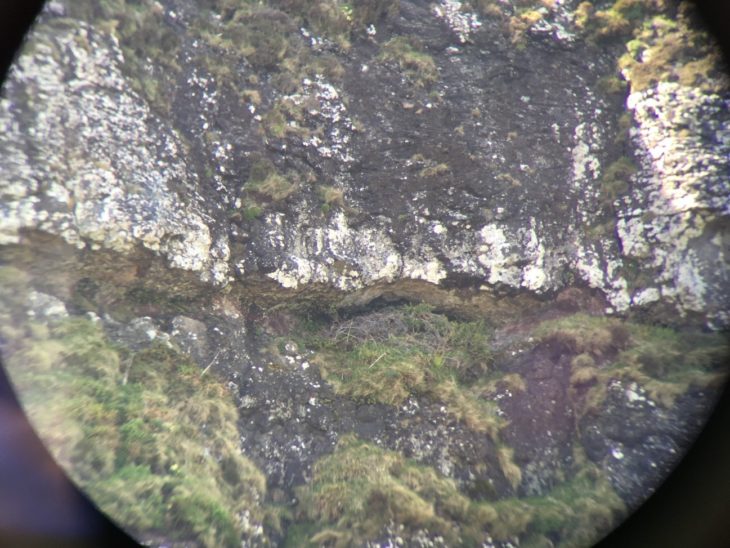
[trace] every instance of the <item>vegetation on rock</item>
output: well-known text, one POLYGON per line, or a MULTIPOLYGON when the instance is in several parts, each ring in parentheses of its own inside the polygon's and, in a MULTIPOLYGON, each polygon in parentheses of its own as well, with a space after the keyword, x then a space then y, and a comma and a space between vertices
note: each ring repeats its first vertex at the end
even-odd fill
MULTIPOLYGON (((31 421, 59 463, 104 512, 143 539, 147 535, 165 534, 176 540, 194 542, 204 546, 239 546, 242 538, 262 537, 262 523, 270 513, 262 506, 267 484, 262 473, 240 451, 236 423, 238 414, 230 393, 220 381, 202 373, 190 358, 163 343, 151 343, 149 347, 133 352, 109 341, 98 323, 83 317, 68 317, 48 324, 35 321, 17 322, 1 322, 5 330, 13 326, 12 348, 4 348, 3 357, 31 421)), ((12 302, 23 302, 23 272, 4 266, 0 274, 5 282, 1 301, 3 316, 12 314, 12 302)))
POLYGON ((496 415, 493 404, 482 396, 483 386, 476 380, 485 380, 492 361, 488 327, 482 321, 468 322, 455 321, 435 312, 426 305, 409 305, 342 322, 326 330, 305 334, 301 343, 317 351, 313 362, 318 365, 323 377, 334 386, 338 393, 362 400, 398 406, 412 396, 425 396, 443 403, 451 414, 470 428, 496 436, 503 421, 496 415))
POLYGON ((541 340, 562 344, 575 356, 572 360, 571 384, 574 388, 589 387, 579 400, 580 415, 598 411, 605 397, 608 384, 614 379, 631 379, 646 390, 650 397, 665 408, 671 407, 677 397, 683 394, 691 387, 704 387, 722 382, 726 374, 722 367, 728 352, 728 342, 725 335, 717 333, 683 332, 668 328, 623 321, 618 319, 578 314, 543 322, 534 331, 541 340))
POLYGON ((434 83, 438 80, 438 68, 431 56, 424 52, 415 39, 403 36, 396 36, 383 45, 379 57, 380 62, 395 64, 407 80, 415 87, 424 87, 434 83))
POLYGON ((559 539, 563 546, 583 546, 595 540, 597 534, 607 533, 625 510, 621 501, 598 469, 587 465, 580 469, 572 480, 557 486, 545 496, 522 499, 506 499, 495 502, 473 501, 460 492, 454 482, 430 468, 406 459, 402 454, 383 449, 350 435, 341 438, 334 452, 315 464, 311 481, 298 490, 299 501, 296 512, 303 521, 289 531, 288 546, 318 545, 351 546, 389 536, 411 536, 420 532, 431 538, 440 537, 446 545, 479 546, 489 537, 501 541, 519 541, 528 545, 539 545, 548 538, 559 539))
POLYGON ((648 20, 627 44, 627 51, 619 61, 619 67, 631 83, 632 91, 642 91, 661 82, 675 82, 698 89, 717 91, 720 86, 727 86, 727 79, 722 73, 722 64, 717 46, 707 32, 699 29, 692 21, 695 16, 689 4, 681 4, 675 20, 665 15, 658 15, 648 20))

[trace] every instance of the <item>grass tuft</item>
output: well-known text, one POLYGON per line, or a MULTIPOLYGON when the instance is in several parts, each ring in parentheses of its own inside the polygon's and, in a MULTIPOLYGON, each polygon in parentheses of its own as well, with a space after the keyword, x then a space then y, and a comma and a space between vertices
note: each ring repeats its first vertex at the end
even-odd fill
POLYGON ((337 392, 358 399, 398 406, 412 396, 432 398, 445 404, 450 414, 469 428, 495 436, 504 423, 497 415, 494 405, 483 396, 485 392, 475 389, 474 382, 486 374, 492 359, 489 332, 483 322, 462 322, 450 320, 424 304, 390 309, 338 323, 325 331, 303 334, 302 345, 318 350, 314 360, 324 378, 333 385, 337 392))
POLYGON ((418 42, 405 36, 398 36, 391 39, 382 46, 381 52, 378 58, 380 62, 396 64, 404 76, 414 87, 426 87, 436 82, 439 77, 438 68, 432 57, 423 51, 418 42))
POLYGON ((472 502, 458 491, 453 481, 440 475, 434 470, 405 459, 401 454, 385 450, 349 435, 341 438, 334 453, 317 462, 313 469, 311 482, 300 488, 298 510, 306 520, 314 524, 317 532, 310 538, 310 542, 320 545, 324 542, 332 542, 334 546, 359 545, 383 532, 389 523, 403 526, 407 532, 413 533, 423 529, 441 535, 451 543, 459 543, 459 529, 456 520, 462 521, 470 517, 472 502))

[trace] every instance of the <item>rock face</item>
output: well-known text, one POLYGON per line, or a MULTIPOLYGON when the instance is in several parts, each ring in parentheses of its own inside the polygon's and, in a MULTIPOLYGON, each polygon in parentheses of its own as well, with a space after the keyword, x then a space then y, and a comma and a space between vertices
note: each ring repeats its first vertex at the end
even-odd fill
POLYGON ((132 90, 120 71, 123 58, 115 38, 85 25, 51 22, 56 31, 32 43, 32 54, 21 56, 6 87, 7 100, 3 101, 4 136, 3 155, 9 164, 4 166, 2 243, 17 242, 22 229, 37 229, 61 236, 64 240, 81 248, 98 249, 102 247, 123 252, 140 245, 166 256, 171 267, 200 272, 205 281, 226 283, 228 248, 225 238, 214 242, 209 223, 196 203, 196 177, 186 164, 181 142, 168 125, 157 118, 132 90))
MULTIPOLYGON (((636 2, 536 2, 379 0, 356 3, 273 0, 251 6, 225 0, 162 0, 131 5, 116 1, 49 2, 5 83, 0 108, 0 254, 28 278, 29 303, 5 298, 28 323, 88 314, 132 357, 156 344, 177 349, 226 386, 237 402, 241 451, 266 475, 266 500, 231 518, 238 536, 253 545, 278 542, 327 544, 409 542, 419 545, 474 541, 477 545, 508 545, 514 541, 588 544, 648 496, 677 460, 704 420, 723 375, 724 335, 730 321, 727 246, 730 206, 730 92, 709 39, 699 30, 690 10, 636 2), (335 522, 354 518, 341 509, 320 515, 296 505, 324 475, 326 454, 351 455, 354 444, 336 445, 351 433, 380 450, 400 453, 455 483, 434 498, 411 483, 357 504, 387 509, 407 489, 413 505, 432 504, 429 517, 411 515, 345 536, 335 522), (559 528, 540 512, 561 500, 609 500, 584 514, 563 504, 559 528), (480 332, 493 350, 464 358, 465 334, 480 332), (442 498, 455 489, 466 499, 442 516, 442 498), (387 332, 366 329, 385 318, 398 328, 387 332), (362 371, 361 385, 347 384, 349 371, 362 371), (546 497, 544 506, 530 506, 525 497, 546 497), (389 380, 381 391, 372 389, 382 372, 389 380), (403 385, 408 397, 381 395, 403 385), (429 303, 428 313, 403 305, 429 303)), ((137 522, 125 524, 150 542, 222 542, 192 527, 188 537, 156 539, 158 532, 137 522)), ((21 356, 24 350, 4 339, 35 337, 32 327, 3 336, 2 353, 21 356)), ((154 460, 129 461, 159 474, 174 474, 154 460)))
MULTIPOLYGON (((114 34, 102 26, 57 17, 58 9, 45 13, 6 85, 3 113, 3 242, 14 242, 22 229, 40 228, 76 245, 124 251, 139 244, 164 256, 172 267, 198 272, 204 281, 222 285, 260 271, 287 288, 321 282, 347 291, 380 282, 411 277, 436 284, 458 279, 488 290, 503 287, 548 294, 575 282, 604 291, 615 311, 665 302, 682 314, 694 311, 723 326, 727 312, 727 277, 722 249, 727 211, 727 94, 717 75, 698 74, 701 87, 661 81, 635 92, 628 69, 628 118, 619 126, 621 91, 611 96, 598 84, 612 75, 620 46, 596 47, 576 36, 567 5, 545 12, 516 48, 500 31, 498 16, 481 16, 456 3, 401 2, 398 13, 354 34, 347 50, 301 26, 291 40, 299 55, 312 57, 301 80, 288 84, 296 90, 286 94, 275 87, 284 70, 257 66, 254 55, 239 58, 224 74, 202 62, 217 51, 192 29, 168 55, 179 69, 164 112, 153 113, 129 78, 157 86, 155 58, 132 75, 114 34), (270 190, 249 191, 245 183, 263 156, 294 185, 281 200, 270 190), (636 164, 634 173, 611 173, 612 162, 626 154, 615 144, 628 128, 632 142, 622 145, 636 164), (410 71, 414 48, 407 44, 389 57, 387 46, 397 36, 416 37, 424 65, 410 71), (248 202, 256 202, 257 219, 239 220, 248 202), (566 22, 560 30, 548 31, 559 12, 566 22), (322 186, 335 191, 322 204, 322 186), (250 82, 242 99, 240 80, 250 82), (319 69, 324 59, 336 68, 319 69)), ((183 1, 157 11, 160 25, 199 27, 211 25, 232 40, 234 30, 183 1)))

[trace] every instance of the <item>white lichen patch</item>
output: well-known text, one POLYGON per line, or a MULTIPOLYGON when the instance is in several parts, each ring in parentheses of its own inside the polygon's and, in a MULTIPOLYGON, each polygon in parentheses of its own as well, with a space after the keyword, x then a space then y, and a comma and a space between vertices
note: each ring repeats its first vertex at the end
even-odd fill
MULTIPOLYGON (((658 273, 654 281, 662 299, 675 302, 681 311, 704 311, 713 306, 718 317, 724 314, 721 296, 727 293, 729 275, 722 249, 722 231, 717 232, 708 222, 708 212, 712 211, 713 224, 718 227, 717 218, 730 216, 730 117, 728 113, 730 99, 707 90, 695 89, 675 83, 663 82, 652 88, 630 94, 627 104, 633 112, 637 128, 632 134, 642 153, 642 167, 635 180, 640 183, 624 207, 617 228, 624 252, 630 257, 641 259, 658 273)), ((656 292, 640 293, 633 299, 636 304, 648 302, 647 298, 655 300, 656 292)))
POLYGON ((114 38, 80 23, 74 27, 47 29, 40 25, 30 37, 28 45, 11 72, 0 107, 0 195, 0 243, 18 242, 21 229, 36 229, 57 235, 77 247, 106 248, 124 252, 140 245, 166 257, 172 267, 199 272, 205 280, 223 284, 227 277, 226 259, 211 257, 212 235, 202 216, 171 189, 173 185, 192 188, 193 176, 184 163, 175 134, 153 115, 144 101, 133 91, 121 72, 122 54, 114 38))
POLYGON ((468 12, 463 9, 462 3, 458 0, 442 0, 432 8, 434 15, 445 22, 457 37, 460 43, 464 44, 468 42, 471 34, 479 29, 482 25, 478 18, 477 14, 468 12))
POLYGON ((574 138, 575 144, 572 150, 573 168, 573 185, 579 187, 589 181, 596 179, 600 174, 600 163, 596 155, 597 150, 601 143, 596 140, 596 130, 591 126, 586 123, 580 123, 575 127, 574 138))
POLYGON ((522 227, 513 232, 506 227, 494 223, 486 225, 479 231, 478 262, 487 272, 486 280, 491 284, 504 284, 528 289, 539 293, 551 289, 560 259, 554 256, 549 259, 552 264, 548 266, 548 256, 544 245, 540 240, 535 219, 530 219, 530 227, 522 227))
POLYGON ((350 150, 350 141, 355 128, 355 124, 348 114, 340 92, 320 74, 313 79, 305 78, 302 82, 301 91, 285 97, 284 100, 291 101, 295 106, 305 108, 308 121, 311 126, 325 128, 321 134, 312 134, 303 140, 302 144, 307 147, 316 149, 319 155, 324 158, 336 159, 340 162, 349 163, 354 159, 350 150), (305 107, 312 102, 317 105, 315 108, 305 107))

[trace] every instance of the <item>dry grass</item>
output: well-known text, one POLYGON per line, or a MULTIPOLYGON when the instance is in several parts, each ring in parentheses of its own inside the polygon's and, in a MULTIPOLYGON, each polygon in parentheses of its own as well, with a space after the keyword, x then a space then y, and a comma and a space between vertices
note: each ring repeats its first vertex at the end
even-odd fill
POLYGON ((692 6, 683 4, 678 11, 677 19, 673 19, 660 15, 654 17, 641 30, 628 45, 629 51, 619 60, 620 68, 627 72, 633 91, 641 91, 663 81, 678 81, 683 84, 714 91, 718 90, 727 85, 727 77, 723 74, 721 60, 714 42, 704 30, 697 29, 691 20, 692 6))
POLYGON ((597 368, 588 366, 590 367, 579 367, 573 370, 570 379, 570 383, 571 387, 578 387, 590 384, 599 379, 600 372, 597 368))
POLYGON ((388 523, 404 526, 410 533, 424 528, 442 535, 452 543, 458 541, 458 526, 453 519, 466 518, 471 502, 458 491, 453 481, 440 475, 430 468, 413 463, 397 453, 387 451, 348 435, 341 438, 334 453, 317 462, 313 469, 311 482, 298 490, 299 504, 297 510, 306 519, 316 523, 317 530, 309 541, 318 544, 328 541, 335 546, 358 545, 381 534, 388 523))
POLYGON ((332 186, 321 186, 318 190, 319 195, 325 204, 332 206, 337 206, 344 207, 344 194, 343 190, 332 186))
POLYGON ((496 393, 501 389, 506 389, 515 392, 522 392, 526 391, 527 387, 525 380, 519 373, 509 373, 507 374, 503 374, 489 380, 481 385, 480 393, 487 396, 490 396, 496 393))
POLYGON ((619 319, 591 316, 584 314, 576 314, 555 320, 546 321, 538 325, 533 333, 542 340, 551 340, 565 345, 570 352, 577 354, 586 354, 594 358, 598 358, 615 353, 625 348, 630 344, 631 332, 619 319))
POLYGON ((576 402, 578 416, 597 411, 602 404, 607 393, 606 386, 614 379, 631 379, 648 391, 649 397, 664 407, 671 407, 679 396, 692 387, 705 387, 714 386, 727 376, 722 366, 730 353, 727 336, 723 334, 698 333, 623 321, 615 318, 601 318, 577 314, 544 322, 533 331, 541 340, 562 343, 568 352, 577 354, 571 360, 571 387, 574 398, 577 389, 590 385, 589 389, 581 394, 581 401, 576 402))
POLYGON ((428 166, 420 170, 419 175, 424 178, 435 177, 447 173, 451 170, 448 165, 444 163, 440 163, 428 166))
POLYGON ((497 455, 501 470, 513 489, 517 489, 522 480, 522 470, 514 462, 513 458, 514 450, 506 446, 500 446, 497 451, 497 455))

